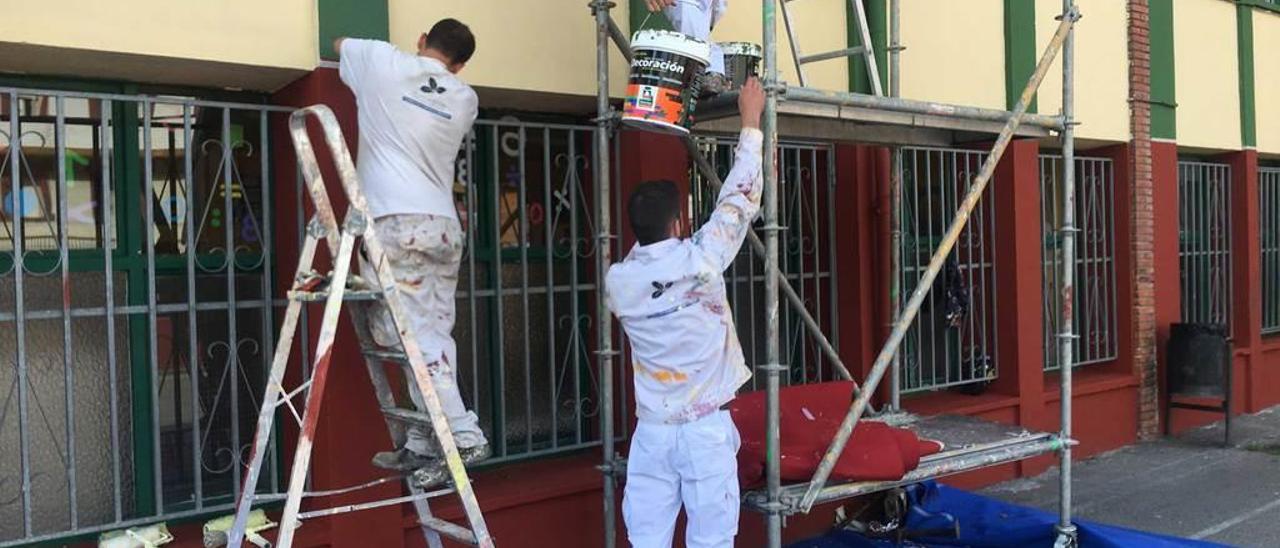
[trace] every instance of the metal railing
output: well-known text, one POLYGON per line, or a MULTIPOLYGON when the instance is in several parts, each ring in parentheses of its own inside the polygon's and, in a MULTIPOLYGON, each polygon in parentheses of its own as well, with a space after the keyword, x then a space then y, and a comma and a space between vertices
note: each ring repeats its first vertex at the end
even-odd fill
MULTIPOLYGON (((181 98, 0 88, 0 188, 5 207, 0 215, 0 352, 12 357, 0 377, 0 545, 31 542, 228 509, 239 486, 239 468, 262 386, 264 357, 272 352, 274 324, 271 197, 268 126, 281 109, 259 105, 212 102, 181 98)), ((279 476, 274 446, 266 490, 269 494, 279 476)))
POLYGON ((596 290, 594 259, 597 251, 592 236, 597 229, 593 205, 591 165, 598 160, 593 149, 596 127, 590 126, 478 120, 459 158, 457 198, 468 221, 467 248, 459 278, 455 338, 458 345, 460 387, 478 415, 495 451, 492 462, 563 452, 598 445, 599 383, 592 365, 596 290))
POLYGON ((1226 164, 1180 160, 1178 164, 1179 216, 1179 244, 1181 291, 1181 321, 1231 326, 1232 285, 1231 167, 1226 164))
MULTIPOLYGON (((1076 225, 1078 229, 1074 266, 1075 270, 1074 331, 1078 336, 1074 343, 1075 366, 1108 361, 1117 356, 1115 247, 1114 228, 1114 166, 1110 158, 1077 158, 1075 162, 1076 184, 1076 225)), ((1062 156, 1058 155, 1040 155, 1042 238, 1043 242, 1044 362, 1046 371, 1060 368, 1056 336, 1061 330, 1058 324, 1062 302, 1061 272, 1063 250, 1060 236, 1063 222, 1062 156)))
MULTIPOLYGON (((251 440, 265 364, 273 349, 275 308, 285 303, 269 298, 274 283, 268 129, 290 109, 170 98, 0 89, 4 203, 0 257, 0 331, 0 351, 15 356, 15 367, 0 370, 0 523, 0 545, 56 538, 228 510, 239 487, 238 463, 251 440), (8 135, 23 135, 20 146, 10 146, 8 135)), ((460 381, 494 445, 496 462, 598 446, 598 384, 591 366, 595 289, 591 164, 596 127, 479 120, 459 157, 458 203, 468 222, 467 249, 459 279, 457 326, 460 381)), ((270 501, 281 480, 275 442, 261 489, 270 501)), ((303 234, 301 177, 297 178, 297 234, 303 234)))
MULTIPOLYGON (((902 342, 901 392, 908 393, 990 381, 998 376, 997 335, 994 322, 998 311, 995 278, 995 201, 988 199, 978 204, 921 307, 919 315, 902 342)), ((902 150, 902 190, 901 307, 916 288, 933 253, 955 215, 958 205, 987 157, 987 152, 958 149, 910 147, 902 150)))
MULTIPOLYGON (((780 251, 779 264, 783 275, 796 291, 829 339, 836 343, 835 331, 839 320, 835 279, 835 202, 832 198, 835 188, 834 157, 831 145, 799 142, 781 142, 778 149, 779 189, 779 223, 787 228, 780 251)), ((760 327, 764 325, 764 265, 751 246, 744 244, 732 266, 725 274, 729 302, 748 365, 763 364, 765 344, 760 327)), ((834 380, 840 378, 806 329, 798 315, 789 307, 781 307, 779 322, 783 334, 781 348, 784 362, 791 366, 782 381, 786 386, 834 380)), ((700 149, 722 181, 731 168, 736 140, 729 138, 705 138, 698 141, 700 149)), ((694 220, 699 223, 708 218, 714 208, 717 191, 693 168, 691 174, 691 204, 694 220)), ((763 389, 762 379, 754 375, 752 381, 742 389, 751 391, 763 389)))
POLYGON ((1262 332, 1268 334, 1280 333, 1280 168, 1272 167, 1259 168, 1260 208, 1260 258, 1262 273, 1262 332))

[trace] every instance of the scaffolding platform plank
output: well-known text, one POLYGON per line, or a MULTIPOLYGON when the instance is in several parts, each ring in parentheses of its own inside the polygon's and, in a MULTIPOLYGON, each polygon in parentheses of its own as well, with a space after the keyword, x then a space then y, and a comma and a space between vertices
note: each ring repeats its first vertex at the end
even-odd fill
MULTIPOLYGON (((888 145, 943 146, 990 140, 1004 125, 1012 113, 1005 111, 851 93, 828 92, 789 86, 777 106, 779 136, 888 145)), ((697 109, 695 130, 705 132, 734 133, 740 126, 737 110, 737 92, 731 91, 702 101, 697 109)), ((1057 117, 1028 114, 1014 135, 1025 137, 1050 137, 1061 124, 1057 117)))
MULTIPOLYGON (((1056 434, 1031 432, 1019 427, 987 421, 971 417, 943 415, 905 420, 898 416, 889 423, 913 430, 919 437, 943 442, 945 448, 942 452, 922 458, 918 467, 898 481, 831 482, 819 492, 816 504, 836 501, 866 495, 909 484, 1022 460, 1058 450, 1062 443, 1056 434)), ((780 499, 783 513, 788 515, 800 513, 800 501, 809 486, 808 482, 783 485, 780 499)), ((763 512, 767 511, 767 492, 762 489, 743 493, 743 503, 747 508, 763 512)))

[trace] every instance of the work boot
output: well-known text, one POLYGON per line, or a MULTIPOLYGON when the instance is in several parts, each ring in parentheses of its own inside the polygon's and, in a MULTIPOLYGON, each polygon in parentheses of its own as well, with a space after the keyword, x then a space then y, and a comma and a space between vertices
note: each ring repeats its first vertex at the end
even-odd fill
POLYGON ((427 466, 431 463, 430 457, 415 453, 406 448, 401 448, 396 450, 380 452, 375 455, 372 460, 372 464, 376 467, 388 470, 402 472, 409 472, 427 466))
MULTIPOLYGON (((449 478, 449 471, 444 459, 432 459, 430 463, 414 472, 412 477, 419 487, 426 489, 445 483, 449 478)), ((490 447, 487 443, 479 445, 457 449, 465 467, 487 459, 492 455, 490 447)))
POLYGON ((711 97, 729 91, 731 86, 727 77, 723 74, 710 72, 705 72, 701 78, 700 93, 701 98, 711 97))

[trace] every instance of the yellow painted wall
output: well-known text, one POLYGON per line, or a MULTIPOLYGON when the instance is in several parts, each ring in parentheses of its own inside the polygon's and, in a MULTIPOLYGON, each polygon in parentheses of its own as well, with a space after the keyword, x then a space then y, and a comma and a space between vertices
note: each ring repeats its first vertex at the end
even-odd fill
POLYGON ((1001 109, 1005 108, 1003 12, 1002 0, 903 0, 901 4, 901 20, 902 42, 906 49, 901 54, 901 80, 902 96, 910 98, 1001 109))
POLYGON ((204 1, 142 0, 0 0, 0 41, 61 47, 308 70, 314 67, 318 58, 317 43, 317 14, 314 0, 226 0, 204 1))
MULTIPOLYGON (((803 54, 815 54, 847 48, 846 0, 806 0, 789 4, 788 9, 793 17, 792 26, 803 54)), ((760 2, 735 0, 730 2, 729 12, 713 31, 712 38, 717 41, 745 41, 760 44, 762 40, 762 15, 760 2)), ((848 61, 842 58, 806 64, 804 68, 808 86, 828 90, 849 90, 848 61)), ((777 22, 778 64, 781 78, 790 84, 799 85, 792 53, 792 48, 786 32, 781 11, 776 14, 777 22)))
MULTIPOLYGON (((1123 142, 1129 139, 1128 68, 1127 39, 1127 15, 1125 3, 1114 0, 1076 0, 1083 17, 1076 28, 1075 114, 1078 122, 1077 137, 1081 138, 1123 142)), ((1060 54, 1047 74, 1038 94, 1038 111, 1045 114, 1059 114, 1061 109, 1062 87, 1061 58, 1060 54)), ((1061 11, 1061 0, 1037 0, 1036 7, 1037 60, 1058 27, 1059 21, 1054 19, 1061 11)))
POLYGON ((1280 154, 1280 59, 1280 14, 1263 10, 1254 10, 1254 51, 1257 145, 1260 152, 1275 154, 1280 154))
MULTIPOLYGON (((477 38, 477 50, 462 75, 471 85, 579 95, 594 95, 596 91, 596 53, 594 20, 585 2, 571 1, 540 2, 507 0, 388 0, 391 42, 404 50, 414 51, 419 36, 436 21, 445 17, 453 17, 469 25, 477 38)), ((619 97, 625 89, 627 67, 621 55, 611 46, 610 69, 611 93, 619 97)), ((621 0, 611 14, 625 32, 628 27, 627 2, 621 0)))
MULTIPOLYGON (((1241 147, 1240 131, 1236 18, 1236 8, 1233 3, 1220 0, 1177 0, 1174 4, 1175 60, 1177 108, 1177 140, 1180 145, 1215 149, 1234 150, 1241 147)), ((1264 63, 1259 70, 1266 70, 1264 63)))

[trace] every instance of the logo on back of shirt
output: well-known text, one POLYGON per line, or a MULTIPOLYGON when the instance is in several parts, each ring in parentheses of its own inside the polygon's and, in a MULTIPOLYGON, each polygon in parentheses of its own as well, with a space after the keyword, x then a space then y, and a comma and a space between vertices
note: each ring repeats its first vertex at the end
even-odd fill
POLYGON ((430 94, 435 93, 443 93, 447 91, 447 89, 439 85, 434 77, 428 79, 428 84, 420 87, 420 90, 424 93, 430 94))
POLYGON ((664 284, 655 280, 650 283, 655 290, 651 295, 651 299, 656 299, 662 296, 666 290, 671 288, 675 282, 668 282, 664 284))

